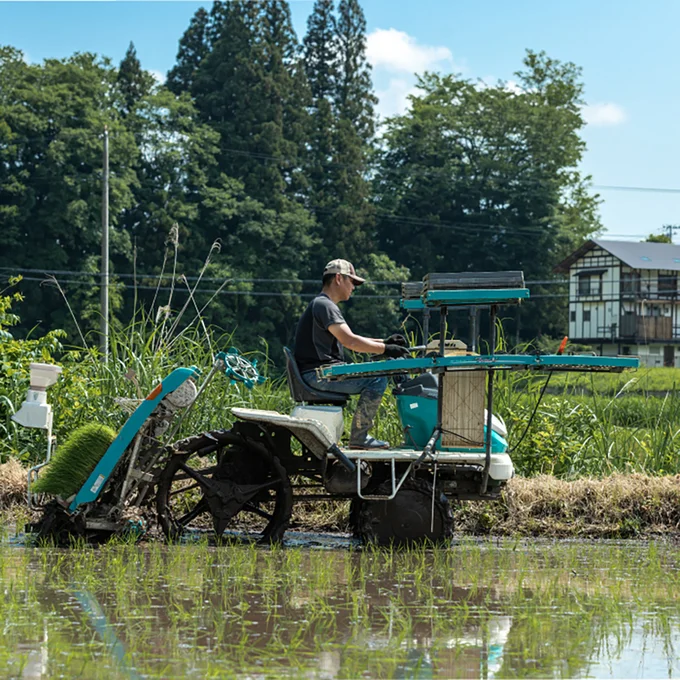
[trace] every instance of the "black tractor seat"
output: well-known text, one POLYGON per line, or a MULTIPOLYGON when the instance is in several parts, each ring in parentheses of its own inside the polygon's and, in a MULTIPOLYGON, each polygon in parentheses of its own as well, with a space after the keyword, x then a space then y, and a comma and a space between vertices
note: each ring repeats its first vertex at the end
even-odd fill
POLYGON ((302 377, 295 359, 292 352, 289 348, 284 347, 284 352, 286 359, 286 365, 288 385, 292 399, 296 402, 303 402, 311 404, 326 404, 343 406, 347 403, 348 395, 337 393, 318 390, 313 388, 306 383, 302 377))

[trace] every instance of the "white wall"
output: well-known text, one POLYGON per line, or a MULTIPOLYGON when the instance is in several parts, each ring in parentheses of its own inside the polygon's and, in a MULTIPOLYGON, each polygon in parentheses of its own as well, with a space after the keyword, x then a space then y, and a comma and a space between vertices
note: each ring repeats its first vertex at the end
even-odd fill
POLYGON ((618 259, 614 265, 608 265, 606 270, 602 275, 602 295, 588 296, 582 296, 578 294, 580 277, 577 275, 578 269, 602 267, 596 258, 607 257, 613 257, 601 248, 594 248, 573 264, 570 269, 569 284, 569 336, 576 339, 580 338, 611 337, 611 333, 602 327, 611 328, 611 324, 617 324, 618 330, 620 309, 620 265, 618 259), (590 321, 583 321, 585 311, 590 311, 590 321), (572 312, 575 312, 575 321, 571 320, 572 312))

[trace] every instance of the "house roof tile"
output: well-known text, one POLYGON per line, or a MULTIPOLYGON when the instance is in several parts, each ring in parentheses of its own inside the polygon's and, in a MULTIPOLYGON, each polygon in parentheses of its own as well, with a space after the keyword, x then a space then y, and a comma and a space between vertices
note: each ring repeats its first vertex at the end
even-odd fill
POLYGON ((568 257, 555 267, 555 271, 567 273, 571 265, 592 249, 598 246, 611 254, 633 269, 680 271, 680 245, 650 242, 619 241, 599 239, 591 239, 586 242, 568 257))

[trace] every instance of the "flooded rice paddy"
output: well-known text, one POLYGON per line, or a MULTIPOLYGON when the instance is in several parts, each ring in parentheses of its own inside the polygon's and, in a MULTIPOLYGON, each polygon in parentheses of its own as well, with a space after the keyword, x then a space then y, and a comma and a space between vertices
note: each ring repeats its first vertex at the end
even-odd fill
POLYGON ((323 678, 666 677, 680 676, 680 547, 666 543, 598 543, 527 541, 480 542, 456 541, 451 547, 397 551, 362 548, 348 539, 292 534, 284 547, 266 548, 244 545, 211 546, 201 542, 186 545, 124 544, 63 549, 17 546, 5 541, 0 548, 0 677, 134 678, 287 677, 323 678))

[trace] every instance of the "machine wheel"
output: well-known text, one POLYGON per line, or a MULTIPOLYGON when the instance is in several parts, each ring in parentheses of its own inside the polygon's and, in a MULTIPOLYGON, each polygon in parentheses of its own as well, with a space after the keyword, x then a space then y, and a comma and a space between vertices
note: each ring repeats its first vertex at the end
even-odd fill
MULTIPOLYGON (((159 480, 156 501, 158 518, 166 537, 177 540, 187 531, 212 529, 219 538, 227 531, 239 532, 237 536, 264 543, 280 541, 288 525, 292 509, 292 491, 287 473, 277 458, 261 444, 231 441, 215 448, 205 456, 205 441, 208 433, 186 441, 181 453, 173 454, 159 480)), ((212 433, 218 441, 221 433, 212 433)))
MULTIPOLYGON (((385 546, 392 545, 396 547, 412 545, 428 541, 436 543, 449 539, 453 531, 453 515, 447 498, 441 493, 436 493, 434 505, 434 524, 431 516, 433 487, 429 481, 422 479, 410 479, 405 481, 398 493, 392 500, 361 500, 355 513, 357 529, 360 538, 365 542, 385 546)), ((375 491, 376 494, 389 495, 393 492, 391 481, 383 482, 375 491)))

